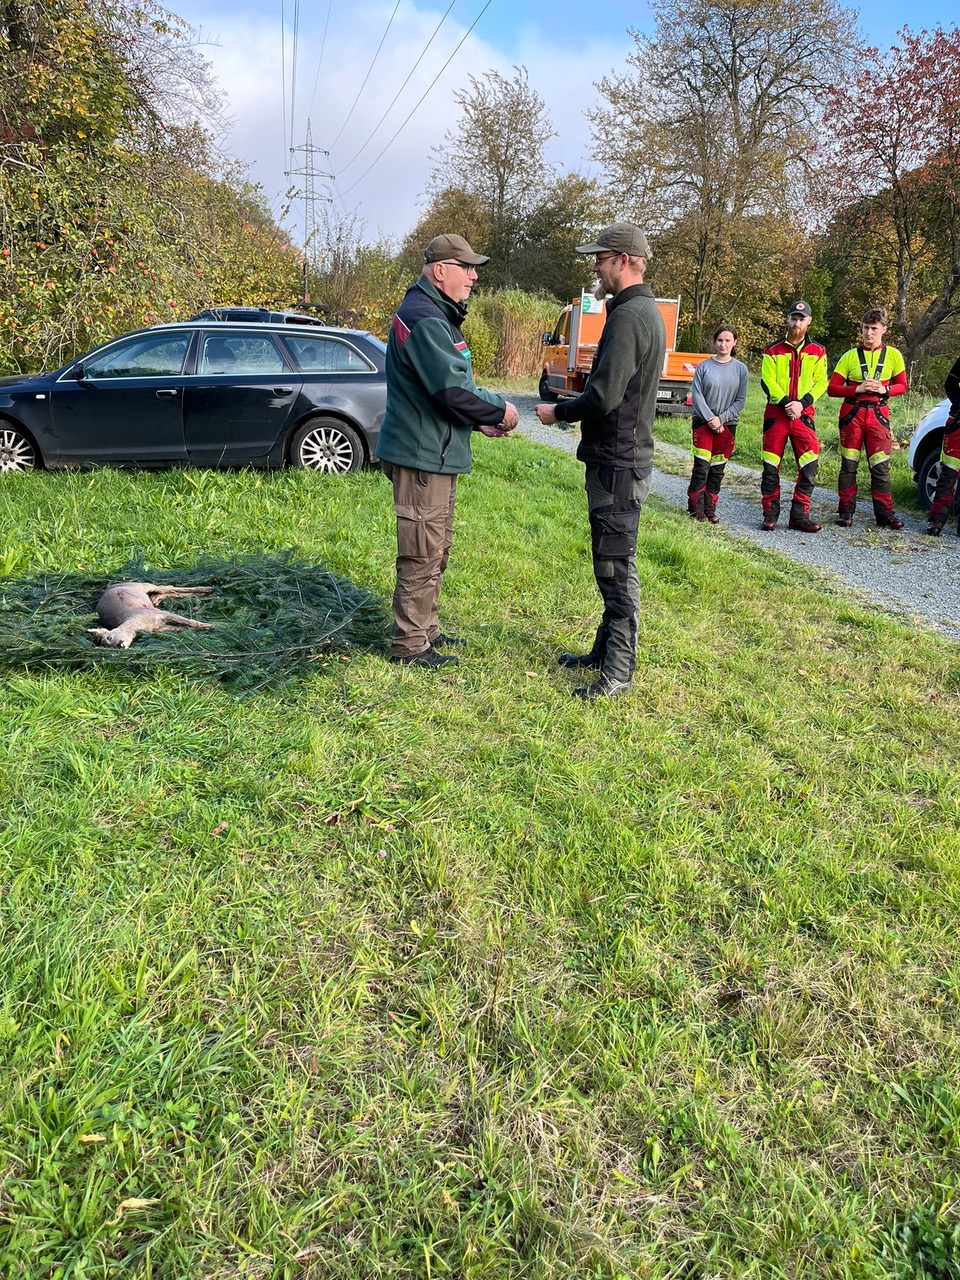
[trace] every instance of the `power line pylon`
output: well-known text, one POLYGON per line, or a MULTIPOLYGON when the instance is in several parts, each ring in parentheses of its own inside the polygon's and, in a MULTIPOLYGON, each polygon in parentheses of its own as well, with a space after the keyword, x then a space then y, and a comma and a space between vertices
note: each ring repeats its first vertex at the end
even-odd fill
POLYGON ((335 175, 317 170, 315 166, 315 158, 320 155, 329 157, 329 151, 312 145, 311 121, 308 117, 305 144, 289 148, 291 157, 296 153, 303 153, 305 160, 303 168, 286 170, 286 176, 304 178, 303 189, 294 193, 295 197, 303 200, 303 302, 310 302, 307 260, 308 251, 312 244, 317 229, 316 206, 318 201, 331 203, 329 196, 316 196, 315 179, 319 176, 333 180, 335 175))

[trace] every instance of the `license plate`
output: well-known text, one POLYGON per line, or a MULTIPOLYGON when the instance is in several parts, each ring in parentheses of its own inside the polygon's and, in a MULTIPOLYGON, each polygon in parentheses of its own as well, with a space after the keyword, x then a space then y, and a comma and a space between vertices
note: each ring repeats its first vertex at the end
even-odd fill
POLYGON ((657 399, 660 400, 671 399, 671 393, 669 389, 658 389, 657 394, 657 399))

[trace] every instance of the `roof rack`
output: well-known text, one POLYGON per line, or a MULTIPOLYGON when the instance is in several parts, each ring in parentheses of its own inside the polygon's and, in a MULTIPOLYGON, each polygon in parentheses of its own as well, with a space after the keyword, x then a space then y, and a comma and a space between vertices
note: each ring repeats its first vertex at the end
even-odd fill
POLYGON ((210 320, 222 322, 245 322, 283 324, 301 324, 309 326, 324 326, 324 322, 314 316, 293 312, 271 310, 267 308, 225 305, 208 308, 189 318, 194 321, 201 320, 210 320))

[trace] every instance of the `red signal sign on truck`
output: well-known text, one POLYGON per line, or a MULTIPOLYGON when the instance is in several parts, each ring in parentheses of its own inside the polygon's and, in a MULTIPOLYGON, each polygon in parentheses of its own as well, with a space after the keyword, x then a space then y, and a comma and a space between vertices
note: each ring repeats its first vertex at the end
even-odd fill
MULTIPOLYGON (((539 389, 542 399, 551 401, 580 394, 584 387, 606 318, 606 305, 585 291, 561 311, 553 331, 543 335, 543 368, 539 389)), ((666 329, 667 349, 658 390, 658 414, 690 415, 689 399, 694 369, 710 354, 675 351, 678 328, 680 299, 658 299, 657 303, 666 329)))

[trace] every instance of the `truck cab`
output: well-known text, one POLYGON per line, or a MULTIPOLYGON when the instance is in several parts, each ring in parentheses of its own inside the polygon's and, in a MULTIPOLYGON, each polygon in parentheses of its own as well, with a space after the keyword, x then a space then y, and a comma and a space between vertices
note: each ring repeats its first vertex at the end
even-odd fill
MULTIPOLYGON (((584 388, 606 319, 606 305, 584 290, 580 296, 562 309, 552 332, 543 334, 543 367, 538 392, 546 402, 579 395, 584 388)), ((657 298, 656 302, 666 327, 667 349, 657 394, 658 414, 691 415, 690 392, 694 370, 702 360, 709 358, 709 353, 689 353, 675 351, 679 320, 680 297, 673 299, 657 298)))

